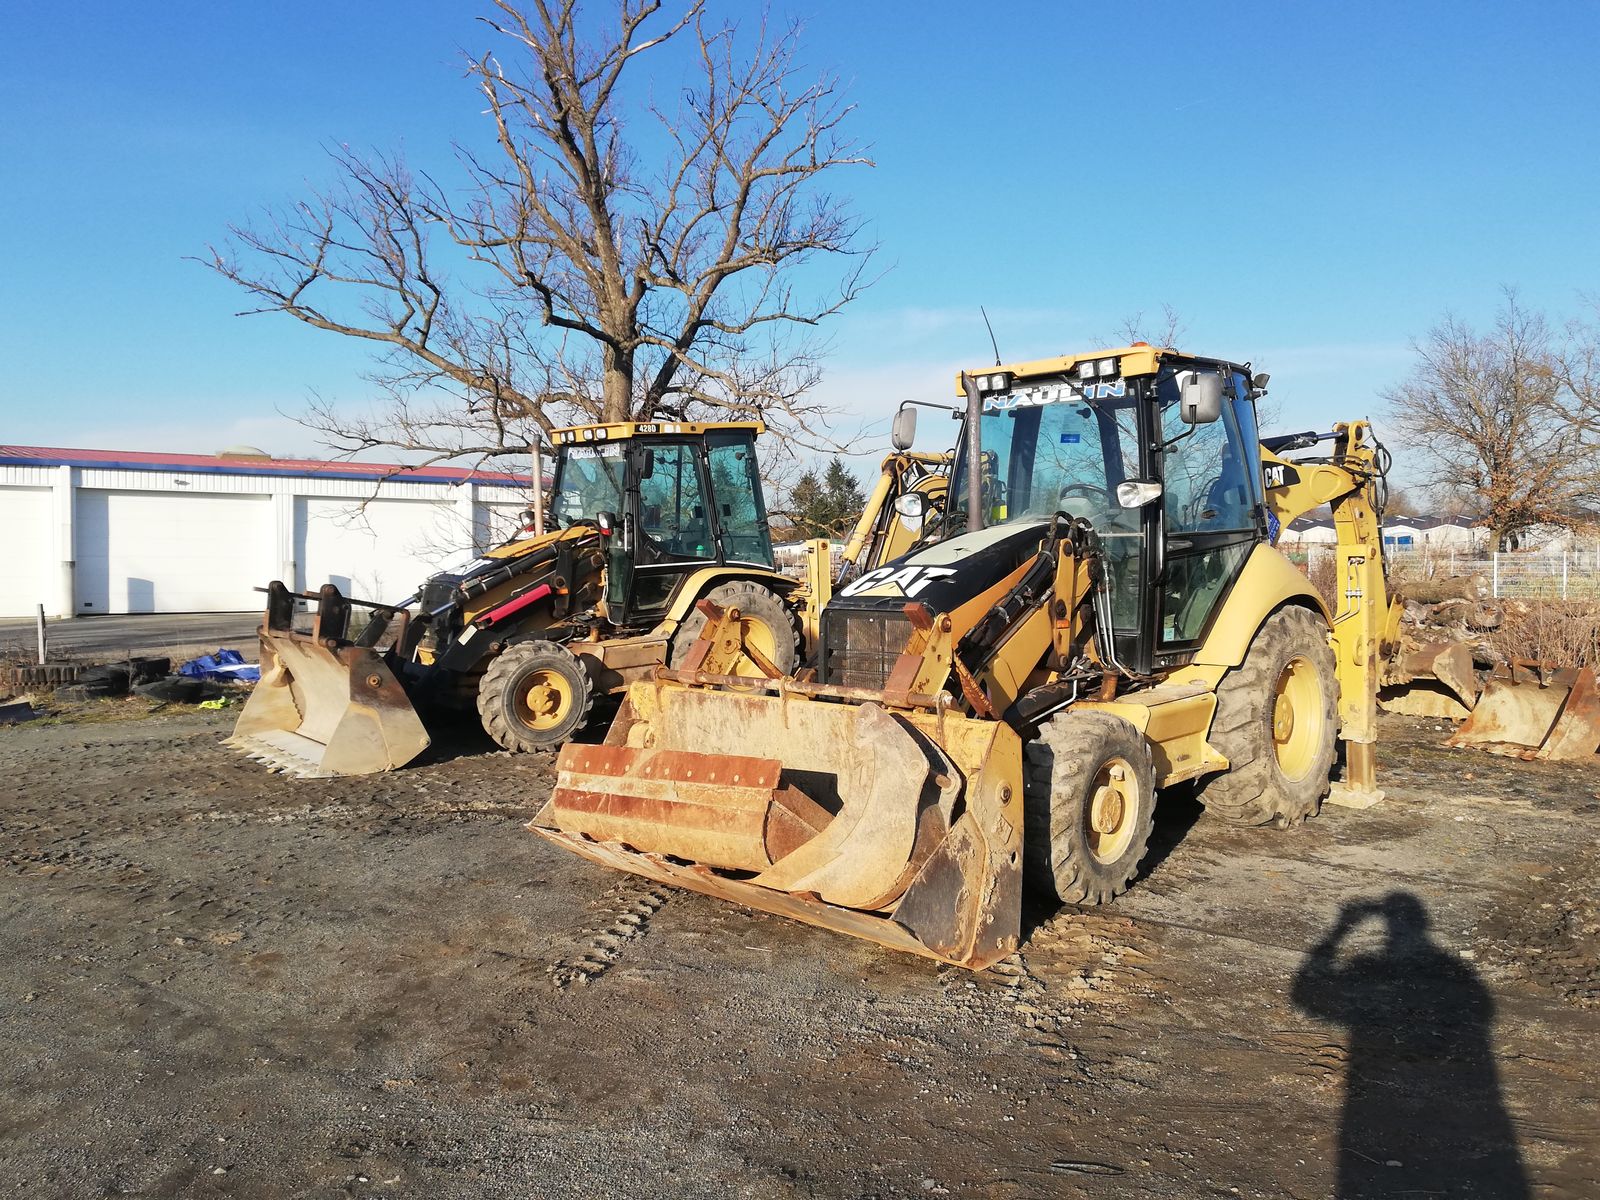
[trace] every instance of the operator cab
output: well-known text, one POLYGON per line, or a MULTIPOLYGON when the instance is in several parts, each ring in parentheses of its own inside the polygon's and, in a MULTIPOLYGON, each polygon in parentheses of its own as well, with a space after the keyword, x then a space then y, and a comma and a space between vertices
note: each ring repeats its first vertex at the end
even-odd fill
MULTIPOLYGON (((1106 597, 1101 612, 1114 631, 1111 647, 1117 665, 1137 676, 1180 665, 1194 655, 1254 546, 1267 537, 1254 399, 1261 392, 1246 366, 1139 345, 985 371, 973 376, 982 399, 979 436, 983 520, 987 526, 1045 525, 1057 513, 1083 518, 1096 530, 1105 556, 1106 597)), ((966 496, 966 442, 963 438, 952 478, 951 498, 966 496)), ((950 507, 953 520, 965 513, 957 499, 950 507)))
POLYGON ((552 436, 557 455, 550 512, 558 527, 585 521, 597 523, 607 541, 607 616, 614 625, 637 624, 664 614, 679 584, 692 571, 709 564, 739 564, 773 570, 774 562, 754 442, 765 426, 758 422, 720 423, 648 422, 586 426, 556 430, 552 436))

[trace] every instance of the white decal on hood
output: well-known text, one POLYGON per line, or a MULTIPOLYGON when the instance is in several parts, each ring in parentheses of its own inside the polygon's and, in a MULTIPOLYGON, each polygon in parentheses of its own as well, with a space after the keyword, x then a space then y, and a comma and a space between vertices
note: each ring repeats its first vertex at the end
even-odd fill
POLYGON ((838 594, 845 596, 854 596, 883 588, 896 587, 907 597, 915 597, 931 583, 955 574, 955 568, 932 566, 908 566, 903 568, 883 567, 869 572, 842 588, 838 594))

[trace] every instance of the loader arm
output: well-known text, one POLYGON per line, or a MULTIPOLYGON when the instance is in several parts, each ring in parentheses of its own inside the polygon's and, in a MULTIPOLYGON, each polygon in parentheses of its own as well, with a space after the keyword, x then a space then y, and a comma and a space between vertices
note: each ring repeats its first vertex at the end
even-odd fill
POLYGON ((1381 519, 1381 492, 1385 466, 1382 447, 1373 440, 1367 421, 1335 424, 1330 457, 1291 460, 1262 447, 1266 505, 1282 527, 1324 504, 1331 506, 1335 526, 1337 591, 1333 606, 1332 639, 1340 691, 1339 712, 1342 735, 1348 746, 1347 789, 1358 797, 1376 795, 1377 696, 1381 678, 1398 651, 1401 605, 1389 598, 1383 561, 1381 519))

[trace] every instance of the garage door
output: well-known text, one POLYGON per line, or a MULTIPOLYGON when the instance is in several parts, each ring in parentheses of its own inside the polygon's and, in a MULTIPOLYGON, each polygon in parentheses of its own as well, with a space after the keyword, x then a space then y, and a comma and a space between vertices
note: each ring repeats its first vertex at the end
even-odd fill
POLYGON ((272 507, 268 496, 110 491, 85 489, 78 492, 76 520, 78 612, 85 613, 241 612, 259 609, 262 597, 253 590, 272 578, 273 540, 272 507))
POLYGON ((483 526, 479 531, 488 546, 498 545, 521 531, 526 525, 525 513, 529 511, 528 506, 520 503, 490 503, 482 506, 483 526))
POLYGON ((55 615, 56 601, 53 540, 53 494, 50 488, 0 487, 0 529, 3 533, 4 554, 0 554, 0 618, 34 616, 37 604, 44 603, 48 615, 55 615))
POLYGON ((370 501, 364 506, 346 499, 303 497, 296 500, 295 556, 299 591, 313 591, 331 581, 346 595, 397 604, 412 594, 426 577, 471 558, 471 533, 452 504, 433 501, 385 499, 370 501))

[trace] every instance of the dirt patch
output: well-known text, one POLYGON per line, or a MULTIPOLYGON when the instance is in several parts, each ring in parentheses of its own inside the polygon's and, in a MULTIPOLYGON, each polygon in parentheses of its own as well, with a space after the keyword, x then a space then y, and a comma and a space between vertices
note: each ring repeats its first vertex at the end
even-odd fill
POLYGON ((550 788, 548 759, 442 749, 421 767, 366 779, 301 781, 270 774, 221 747, 234 714, 163 711, 122 722, 31 724, 0 731, 0 1103, 0 1175, 11 1195, 358 1196, 1327 1196, 1367 1169, 1392 1193, 1414 1194, 1416 1175, 1468 1163, 1483 1195, 1507 1195, 1517 1175, 1546 1197, 1600 1192, 1600 1017, 1595 1001, 1597 863, 1593 772, 1444 751, 1428 722, 1385 721, 1385 804, 1362 814, 1338 809, 1287 833, 1220 827, 1178 798, 1164 804, 1146 875, 1115 905, 1091 912, 1031 908, 1020 953, 978 976, 597 868, 522 829, 550 788), (1340 1005, 1304 996, 1336 976, 1308 969, 1333 935, 1363 992, 1340 1005), (1394 1103, 1383 1147, 1352 1140, 1359 1100, 1378 1086, 1394 1103), (1395 1011, 1428 1012, 1443 1036, 1417 1041, 1371 1015, 1378 998, 1395 1011), (1413 896, 1424 923, 1402 938, 1395 893, 1413 896), (1462 995, 1453 1009, 1421 1008, 1447 976, 1462 995), (1503 1114, 1497 1127, 1468 1119, 1479 1110, 1503 1114))

